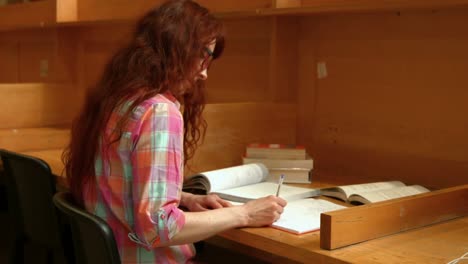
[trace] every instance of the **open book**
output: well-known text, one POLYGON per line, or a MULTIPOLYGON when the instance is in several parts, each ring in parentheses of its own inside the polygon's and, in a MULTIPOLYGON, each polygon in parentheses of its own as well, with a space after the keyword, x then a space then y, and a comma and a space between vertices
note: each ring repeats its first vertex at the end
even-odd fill
POLYGON ((285 207, 283 212, 278 220, 272 224, 272 227, 296 234, 301 234, 321 229, 320 228, 320 223, 321 213, 347 208, 325 200, 311 198, 309 199, 303 199, 290 202, 285 207))
POLYGON ((371 203, 393 199, 428 192, 429 190, 419 185, 415 185, 407 186, 403 183, 399 181, 390 181, 386 182, 379 182, 340 186, 323 189, 321 193, 323 195, 333 197, 352 203, 364 204, 371 203))
MULTIPOLYGON (((268 175, 268 169, 262 164, 256 163, 205 172, 192 176, 184 182, 183 191, 195 193, 214 193, 224 199, 237 202, 246 202, 250 200, 256 199, 270 195, 275 195, 279 185, 275 182, 266 182, 268 175)), ((281 188, 280 197, 288 201, 291 201, 320 195, 320 190, 314 189, 297 187, 283 184, 281 188)))

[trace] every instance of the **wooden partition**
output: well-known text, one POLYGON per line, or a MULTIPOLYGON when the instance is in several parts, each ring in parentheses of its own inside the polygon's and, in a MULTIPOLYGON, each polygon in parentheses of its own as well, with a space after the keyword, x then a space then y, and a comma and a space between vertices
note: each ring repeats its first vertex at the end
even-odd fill
POLYGON ((466 183, 468 169, 467 110, 468 91, 465 87, 468 82, 465 72, 468 65, 467 38, 468 9, 455 10, 391 12, 383 13, 326 15, 317 17, 303 17, 300 22, 299 57, 300 116, 298 131, 299 142, 307 145, 309 151, 315 159, 316 169, 323 171, 333 171, 335 175, 350 182, 357 182, 396 179, 409 183, 417 183, 432 188, 442 188, 466 183), (326 69, 326 77, 317 77, 317 64, 326 69))
POLYGON ((320 244, 321 248, 331 250, 374 239, 450 220, 463 217, 468 215, 468 185, 459 186, 407 197, 349 208, 321 214, 320 244), (431 209, 427 210, 430 204, 431 209))

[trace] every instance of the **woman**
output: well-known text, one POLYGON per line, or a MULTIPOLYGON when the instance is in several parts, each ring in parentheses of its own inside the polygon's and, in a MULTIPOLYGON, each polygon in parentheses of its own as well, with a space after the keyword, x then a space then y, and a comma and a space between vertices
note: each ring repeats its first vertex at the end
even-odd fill
POLYGON ((196 254, 192 243, 202 240, 227 229, 246 226, 266 226, 278 219, 286 203, 283 199, 271 196, 253 201, 241 206, 234 206, 214 195, 193 195, 182 191, 184 164, 192 157, 199 141, 203 137, 206 124, 201 115, 204 107, 204 84, 211 61, 221 55, 224 45, 222 25, 204 8, 189 0, 173 0, 151 11, 140 20, 130 44, 115 55, 107 66, 98 84, 88 96, 83 110, 73 123, 71 143, 63 155, 71 191, 75 199, 89 211, 104 219, 113 230, 123 263, 186 263, 196 254), (183 115, 179 109, 179 102, 184 104, 183 115), (189 212, 182 211, 178 206, 187 208, 189 212))

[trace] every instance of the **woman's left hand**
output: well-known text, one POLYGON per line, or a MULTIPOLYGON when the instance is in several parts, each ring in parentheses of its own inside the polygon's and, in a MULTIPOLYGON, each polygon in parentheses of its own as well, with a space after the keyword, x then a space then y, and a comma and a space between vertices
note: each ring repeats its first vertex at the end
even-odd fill
POLYGON ((193 212, 200 211, 204 211, 226 207, 232 206, 232 204, 227 201, 222 199, 218 196, 214 194, 202 195, 196 195, 184 192, 182 195, 181 204, 182 206, 186 207, 189 211, 193 212))

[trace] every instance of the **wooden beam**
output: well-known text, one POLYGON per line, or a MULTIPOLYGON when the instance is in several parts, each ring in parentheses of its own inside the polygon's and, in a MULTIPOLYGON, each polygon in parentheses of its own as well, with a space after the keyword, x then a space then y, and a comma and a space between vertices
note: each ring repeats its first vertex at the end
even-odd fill
POLYGON ((321 219, 320 246, 321 248, 330 250, 377 238, 428 225, 468 215, 468 185, 463 185, 414 196, 360 206, 322 214, 321 219))

